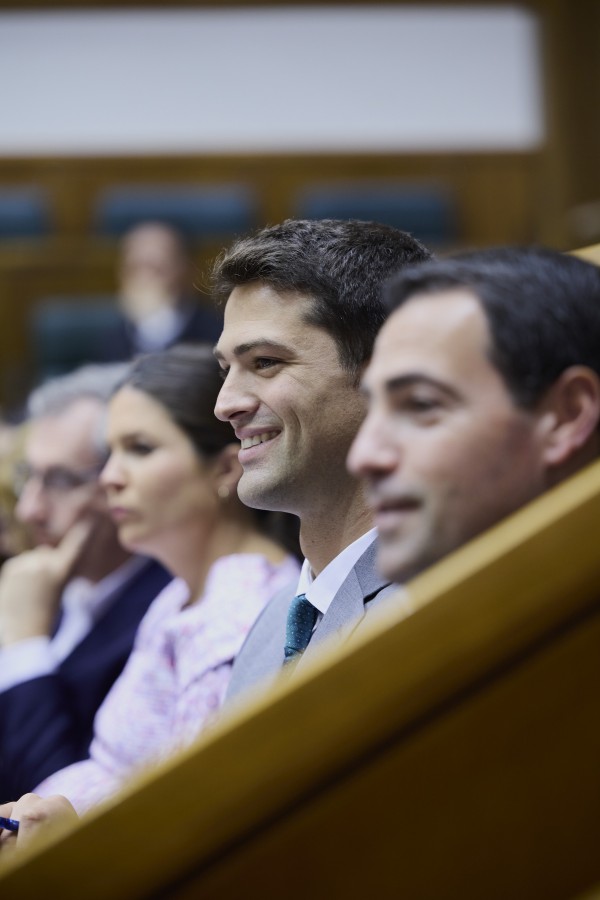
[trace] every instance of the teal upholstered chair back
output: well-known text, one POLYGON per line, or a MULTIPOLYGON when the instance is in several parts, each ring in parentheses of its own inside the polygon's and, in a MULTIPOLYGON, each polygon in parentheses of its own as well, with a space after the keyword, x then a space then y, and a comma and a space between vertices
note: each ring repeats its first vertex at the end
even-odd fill
POLYGON ((455 201, 452 193, 443 186, 433 185, 401 184, 393 182, 388 184, 325 185, 308 188, 297 198, 297 213, 302 218, 316 219, 331 218, 382 222, 409 232, 433 249, 449 247, 458 240, 458 219, 455 201))
POLYGON ((58 297, 41 299, 32 311, 30 322, 31 342, 37 379, 41 381, 73 370, 81 365, 104 360, 107 356, 104 345, 113 340, 120 321, 114 299, 94 296, 67 299, 58 297))
POLYGON ((201 240, 244 233, 253 227, 257 222, 256 201, 253 193, 246 185, 227 184, 206 186, 188 185, 176 186, 154 185, 127 185, 110 187, 98 197, 94 213, 94 230, 101 235, 119 236, 142 221, 162 221, 176 228, 189 238, 201 240))
POLYGON ((33 186, 24 187, 0 187, 0 240, 18 238, 43 237, 51 231, 51 216, 47 197, 44 191, 33 186))

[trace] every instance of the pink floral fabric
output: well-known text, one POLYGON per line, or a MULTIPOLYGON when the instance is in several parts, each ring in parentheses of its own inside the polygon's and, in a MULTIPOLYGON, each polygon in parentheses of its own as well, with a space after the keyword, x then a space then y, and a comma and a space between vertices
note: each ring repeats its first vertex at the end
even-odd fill
POLYGON ((188 589, 183 581, 175 578, 154 601, 140 625, 132 653, 124 670, 105 699, 96 716, 89 759, 72 765, 47 778, 35 791, 40 795, 63 794, 82 813, 115 792, 130 775, 188 745, 211 723, 222 703, 230 676, 233 661, 254 621, 270 598, 288 584, 294 592, 300 567, 291 557, 276 566, 260 555, 240 554, 220 558, 209 571, 203 598, 188 606, 188 589))

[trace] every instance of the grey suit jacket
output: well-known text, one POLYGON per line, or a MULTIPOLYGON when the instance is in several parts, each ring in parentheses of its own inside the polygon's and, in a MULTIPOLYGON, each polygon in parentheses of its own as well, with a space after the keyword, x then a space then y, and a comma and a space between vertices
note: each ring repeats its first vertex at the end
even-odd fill
MULTIPOLYGON (((360 622, 384 597, 398 589, 378 574, 375 567, 376 547, 375 541, 365 551, 338 590, 328 610, 315 629, 309 645, 297 665, 301 665, 317 653, 322 642, 335 634, 342 643, 356 629, 360 622)), ((282 668, 288 610, 297 585, 292 585, 287 589, 279 592, 267 606, 251 630, 234 664, 226 699, 228 701, 256 684, 267 684, 275 679, 282 668)))

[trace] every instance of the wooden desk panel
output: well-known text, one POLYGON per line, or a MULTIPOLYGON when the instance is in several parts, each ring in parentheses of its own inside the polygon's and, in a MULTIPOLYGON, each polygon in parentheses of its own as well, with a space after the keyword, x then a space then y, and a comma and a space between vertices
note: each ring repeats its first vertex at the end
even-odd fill
POLYGON ((597 817, 600 795, 598 691, 600 676, 600 558, 596 528, 600 513, 600 466, 599 462, 414 580, 409 587, 415 613, 401 621, 392 602, 346 648, 329 648, 309 669, 233 711, 196 746, 90 816, 67 835, 51 835, 0 873, 0 888, 15 899, 45 890, 64 898, 95 898, 253 896, 280 897, 283 884, 289 896, 354 896, 564 898, 577 895, 600 881, 597 817), (298 847, 309 861, 308 870, 296 871, 298 847))

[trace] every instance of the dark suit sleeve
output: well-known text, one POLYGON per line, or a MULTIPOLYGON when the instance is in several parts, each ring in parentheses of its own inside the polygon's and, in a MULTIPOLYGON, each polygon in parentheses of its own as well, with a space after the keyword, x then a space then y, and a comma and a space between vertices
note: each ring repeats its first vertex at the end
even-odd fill
POLYGON ((13 800, 30 791, 48 776, 70 764, 86 758, 93 734, 93 722, 97 711, 114 682, 120 674, 130 653, 138 626, 149 605, 170 579, 170 575, 156 563, 150 563, 123 588, 123 596, 119 597, 87 636, 62 663, 55 673, 29 680, 0 694, 0 801, 13 800))
POLYGON ((0 695, 0 797, 2 801, 13 800, 32 789, 51 773, 86 757, 92 733, 93 715, 84 716, 76 708, 68 685, 59 673, 55 673, 30 680, 14 687, 0 695))

